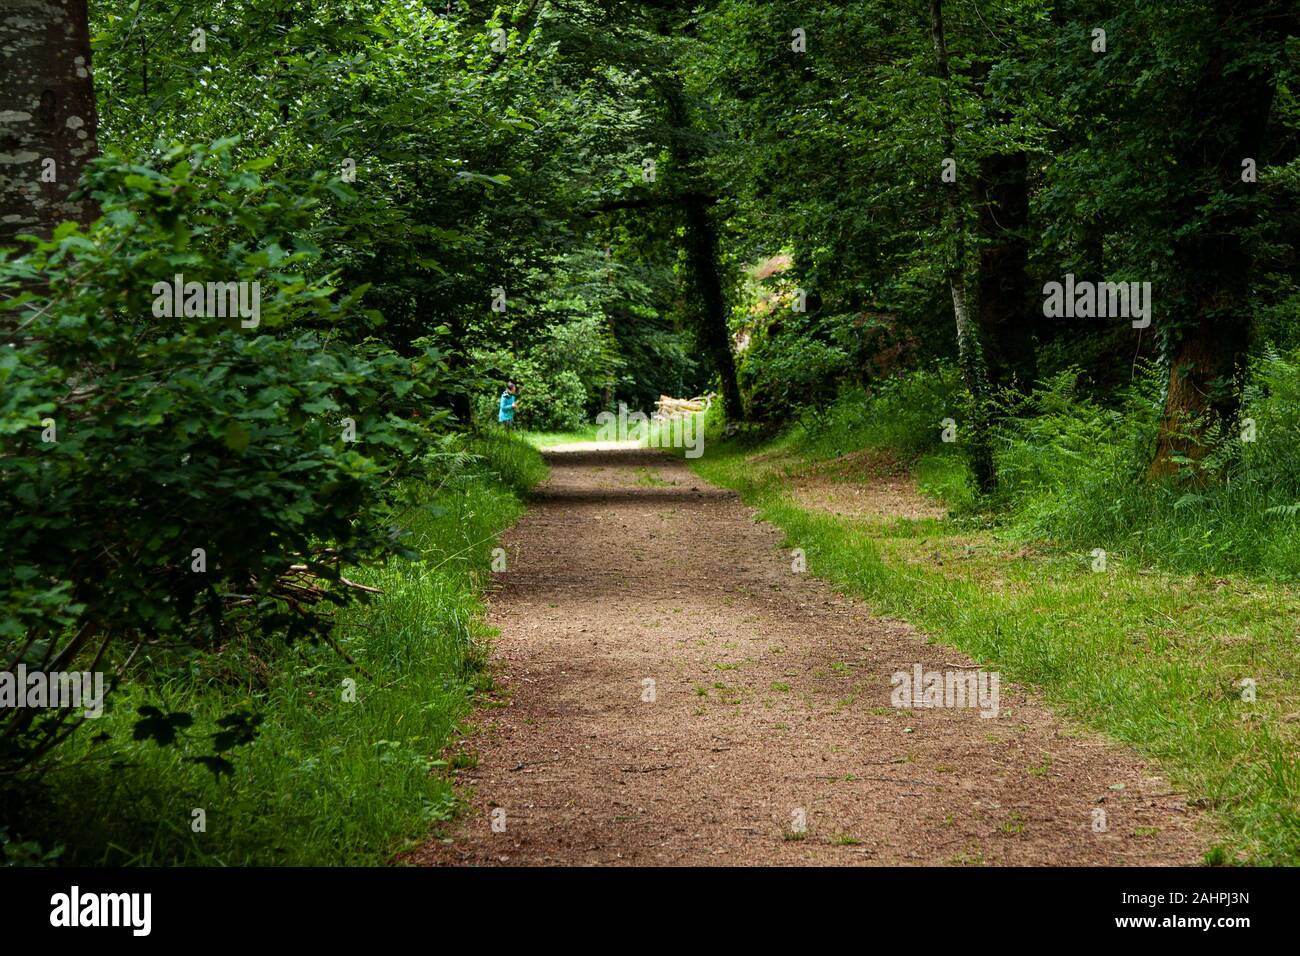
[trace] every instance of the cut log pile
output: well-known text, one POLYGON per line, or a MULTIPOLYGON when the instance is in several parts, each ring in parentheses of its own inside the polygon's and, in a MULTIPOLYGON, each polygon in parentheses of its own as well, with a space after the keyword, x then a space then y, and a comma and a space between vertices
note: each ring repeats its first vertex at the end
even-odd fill
POLYGON ((654 415, 655 419, 664 419, 686 414, 693 414, 705 411, 709 408, 713 399, 711 394, 693 398, 680 399, 661 394, 658 401, 654 415))

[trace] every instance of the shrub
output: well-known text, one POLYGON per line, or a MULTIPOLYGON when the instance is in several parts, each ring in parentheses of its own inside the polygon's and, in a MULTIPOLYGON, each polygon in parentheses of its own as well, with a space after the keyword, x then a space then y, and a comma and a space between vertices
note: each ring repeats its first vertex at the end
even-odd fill
POLYGON ((862 447, 886 449, 908 456, 955 447, 941 443, 942 419, 957 416, 962 393, 956 369, 945 365, 937 365, 877 381, 869 390, 861 387, 845 388, 826 414, 822 426, 812 438, 812 451, 818 455, 837 455, 862 447))
POLYGON ((0 795, 6 811, 0 830, 0 865, 383 865, 409 840, 421 842, 460 807, 443 750, 487 683, 481 596, 498 533, 522 511, 520 496, 546 470, 535 449, 500 432, 478 436, 443 435, 429 472, 411 479, 411 505, 395 516, 419 561, 398 557, 354 572, 358 582, 383 589, 372 601, 339 611, 335 646, 299 642, 290 647, 228 645, 195 661, 182 650, 145 649, 91 734, 76 735, 41 764, 51 772, 10 785, 0 795), (192 758, 206 753, 204 736, 227 711, 253 708, 263 719, 256 739, 240 749, 234 774, 218 779, 192 758), (133 738, 133 715, 142 704, 194 715, 172 747, 133 738), (194 807, 204 807, 206 832, 192 831, 194 807))
MULTIPOLYGON (((415 468, 446 411, 411 418, 447 381, 440 353, 429 343, 405 358, 372 341, 350 349, 321 332, 340 322, 366 323, 357 291, 341 296, 318 271, 318 251, 310 239, 312 210, 328 180, 289 184, 260 178, 261 160, 237 166, 227 143, 169 151, 158 169, 108 156, 95 161, 86 180, 103 208, 103 219, 87 233, 69 222, 24 253, 0 261, 0 287, 10 295, 0 316, 11 346, 0 351, 0 561, 0 649, 8 665, 45 670, 116 668, 147 644, 181 642, 204 652, 236 637, 259 642, 328 633, 329 621, 319 610, 347 602, 353 593, 339 573, 342 567, 404 551, 391 532, 393 480, 415 468), (156 287, 179 273, 188 281, 260 282, 260 318, 256 327, 242 328, 240 318, 185 314, 155 318, 156 287)), ((64 738, 72 712, 25 708, 0 715, 0 769, 26 765, 64 738)), ((142 733, 167 740, 185 715, 160 715, 140 721, 142 733)), ((214 751, 226 751, 252 733, 246 719, 229 734, 214 738, 214 751)))
POLYGON ((579 429, 586 419, 587 392, 575 372, 564 370, 549 374, 528 358, 514 359, 498 357, 496 367, 504 369, 503 378, 494 392, 482 394, 477 399, 475 415, 479 422, 497 422, 499 397, 507 381, 514 381, 519 389, 515 419, 521 426, 536 431, 569 431, 579 429))

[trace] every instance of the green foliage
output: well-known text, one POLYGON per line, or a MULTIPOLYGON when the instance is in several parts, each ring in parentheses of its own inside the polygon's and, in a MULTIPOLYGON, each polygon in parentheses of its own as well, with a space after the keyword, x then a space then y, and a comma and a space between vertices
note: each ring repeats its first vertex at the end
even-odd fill
POLYGON ((830 457, 865 447, 886 449, 910 456, 945 450, 942 421, 946 418, 959 416, 960 386, 957 371, 947 364, 876 382, 869 392, 860 388, 846 389, 827 413, 824 428, 809 443, 809 452, 816 457, 830 457))
POLYGON ((535 430, 575 430, 589 419, 589 413, 600 400, 603 389, 609 385, 613 361, 605 333, 594 316, 547 327, 539 344, 522 355, 505 350, 475 352, 473 359, 475 368, 495 389, 479 396, 476 415, 480 420, 495 421, 499 397, 507 382, 514 381, 519 388, 515 418, 518 423, 535 430))
POLYGON ((742 386, 746 391, 747 407, 751 416, 760 420, 787 420, 805 408, 815 410, 825 406, 834 398, 840 379, 850 371, 849 358, 844 349, 816 334, 813 327, 820 324, 801 315, 796 315, 768 328, 756 336, 745 353, 739 377, 742 386))
MULTIPOLYGON (((964 277, 976 328, 994 355, 1048 375, 1080 365, 1105 404, 1124 384, 1135 359, 1172 359, 1185 339, 1249 315, 1277 342, 1293 343, 1295 332, 1297 179, 1294 147, 1300 116, 1295 95, 1300 29, 1293 4, 1268 2, 1240 8, 1192 0, 1166 5, 1028 2, 994 5, 941 5, 952 76, 947 104, 941 99, 927 9, 883 0, 837 5, 721 0, 700 10, 702 42, 686 49, 690 89, 709 109, 716 134, 708 171, 724 196, 738 261, 758 264, 778 249, 790 254, 778 286, 806 291, 809 317, 768 336, 768 310, 736 309, 733 330, 754 340, 744 371, 756 407, 786 421, 797 406, 825 404, 833 380, 866 382, 878 361, 906 342, 907 366, 952 357, 956 338, 948 269, 964 277), (1154 326, 1141 333, 1115 320, 1044 320, 1040 289, 1068 273, 1090 280, 1151 281, 1155 298, 1154 326), (880 317, 898 333, 875 343, 868 334, 842 342, 826 332, 837 316, 880 317), (1256 184, 1242 178, 1246 140, 1260 171, 1256 184), (807 51, 791 50, 791 27, 805 30, 807 51), (1000 197, 1004 191, 1021 213, 1011 218, 1000 197), (1093 48, 1099 28, 1110 37, 1105 49, 1093 48), (954 161, 951 183, 940 177, 946 159, 954 161), (998 170, 1022 169, 1019 183, 998 170)), ((1234 384, 1222 379, 1203 391, 1212 400, 1234 384)), ((1204 354, 1222 353, 1224 344, 1204 342, 1204 354)))
POLYGON ((1300 547, 1295 542, 1300 496, 1300 457, 1292 437, 1300 420, 1300 356, 1269 352, 1256 363, 1246 395, 1241 430, 1211 435, 1212 449, 1198 470, 1154 485, 1138 480, 1148 460, 1159 417, 1162 376, 1152 371, 1127 390, 1120 405, 1109 409, 1080 393, 1076 376, 1066 372, 1036 392, 1003 427, 999 463, 1014 533, 1026 537, 1048 537, 1068 547, 1110 549, 1140 561, 1179 570, 1216 573, 1239 572, 1283 580, 1300 580, 1300 547))
MULTIPOLYGON (((53 238, 0 265, 12 346, 0 352, 3 403, 0 407, 0 505, 9 516, 0 545, 11 573, 0 579, 0 632, 7 662, 70 664, 83 651, 108 665, 120 662, 140 641, 180 641, 210 649, 240 632, 292 639, 330 626, 312 605, 344 603, 351 592, 334 586, 300 601, 283 578, 295 564, 325 583, 337 583, 339 567, 404 550, 392 536, 390 483, 420 461, 431 433, 448 414, 428 409, 445 380, 444 360, 432 344, 406 358, 375 342, 350 348, 327 335, 331 326, 369 322, 358 306, 359 290, 344 296, 313 272, 318 253, 307 229, 313 207, 330 184, 323 176, 294 188, 259 177, 259 162, 236 164, 228 141, 192 151, 172 149, 155 168, 109 156, 97 161, 86 182, 102 204, 104 219, 90 235, 66 224, 53 238), (244 328, 240 316, 156 315, 156 301, 178 273, 187 281, 260 283, 261 307, 257 327, 244 328)), ((34 718, 11 712, 3 762, 24 764, 49 746, 64 714, 34 718)))
POLYGON ((1154 438, 1160 410, 1158 372, 1152 370, 1124 393, 1120 407, 1103 407, 1081 387, 1079 370, 1061 371, 1024 398, 1012 397, 999 432, 997 464, 1002 498, 1026 527, 1049 536, 1087 517, 1079 527, 1095 534, 1100 511, 1111 511, 1107 525, 1124 518, 1121 503, 1126 489, 1135 487, 1154 438))
MULTIPOLYGON (((1007 535, 1021 541, 1049 540, 1058 546, 1085 552, 1100 548, 1136 561, 1179 571, 1218 573, 1241 572, 1290 582, 1300 578, 1300 551, 1295 542, 1300 510, 1300 454, 1292 437, 1300 426, 1300 354, 1269 351, 1254 366, 1239 431, 1218 433, 1209 454, 1197 469, 1156 484, 1142 480, 1159 425, 1164 377, 1160 369, 1148 367, 1108 405, 1101 402, 1077 368, 1060 371, 1026 395, 1005 394, 995 435, 1000 489, 982 506, 1007 535)), ((845 455, 862 448, 882 449, 914 458, 920 487, 960 512, 974 505, 965 462, 951 452, 960 445, 960 392, 954 369, 943 367, 879 382, 870 393, 846 389, 809 431, 806 427, 787 430, 773 445, 815 460, 845 455), (955 418, 958 443, 942 444, 940 419, 955 418)))

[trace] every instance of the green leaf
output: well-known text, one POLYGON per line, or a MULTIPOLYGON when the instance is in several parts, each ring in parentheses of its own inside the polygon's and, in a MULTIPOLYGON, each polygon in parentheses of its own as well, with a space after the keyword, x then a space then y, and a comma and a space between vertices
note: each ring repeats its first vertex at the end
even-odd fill
POLYGON ((233 451, 241 453, 247 449, 251 437, 249 431, 237 421, 233 420, 226 423, 224 435, 224 444, 233 451))

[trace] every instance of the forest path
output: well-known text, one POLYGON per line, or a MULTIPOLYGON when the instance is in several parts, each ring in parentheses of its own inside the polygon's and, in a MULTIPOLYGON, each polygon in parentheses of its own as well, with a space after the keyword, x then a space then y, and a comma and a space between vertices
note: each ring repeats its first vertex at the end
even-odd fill
POLYGON ((510 564, 490 598, 489 619, 501 632, 493 651, 501 706, 480 711, 466 745, 479 762, 458 777, 470 790, 473 807, 448 833, 405 858, 424 864, 1185 864, 1198 862, 1207 840, 1178 794, 1133 752, 1064 723, 1019 689, 1001 682, 998 715, 986 718, 973 708, 899 710, 890 705, 892 673, 952 669, 973 663, 956 651, 930 644, 906 623, 880 619, 809 574, 794 573, 781 531, 757 521, 737 496, 698 479, 682 461, 648 450, 549 451, 550 474, 523 519, 504 538, 510 564), (1098 809, 1106 813, 1104 832, 1093 828, 1098 809))

